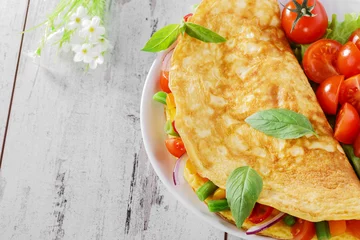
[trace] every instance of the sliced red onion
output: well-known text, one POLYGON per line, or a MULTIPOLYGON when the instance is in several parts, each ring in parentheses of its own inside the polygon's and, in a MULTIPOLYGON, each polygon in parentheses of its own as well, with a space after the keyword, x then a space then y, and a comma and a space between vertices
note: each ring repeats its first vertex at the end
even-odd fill
POLYGON ((258 225, 256 225, 250 228, 246 231, 246 234, 249 235, 256 234, 268 228, 276 223, 280 221, 285 214, 286 213, 280 213, 273 218, 269 220, 258 225))
POLYGON ((172 50, 171 50, 167 53, 166 54, 162 63, 162 65, 161 70, 164 71, 168 71, 170 70, 171 58, 173 54, 174 50, 173 48, 172 50))
POLYGON ((173 172, 173 181, 175 186, 181 185, 181 184, 185 182, 185 180, 183 176, 183 174, 186 162, 188 158, 188 156, 185 152, 181 157, 177 159, 173 172))

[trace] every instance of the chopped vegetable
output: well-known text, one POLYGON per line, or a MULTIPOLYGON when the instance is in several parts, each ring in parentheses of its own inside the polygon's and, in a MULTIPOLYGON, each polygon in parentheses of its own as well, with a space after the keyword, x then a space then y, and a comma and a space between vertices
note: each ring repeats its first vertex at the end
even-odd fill
POLYGON ((218 200, 226 198, 226 193, 225 189, 219 188, 214 192, 212 199, 213 198, 214 200, 218 200))
POLYGON ((292 0, 287 3, 284 7, 281 18, 281 23, 287 38, 296 43, 307 44, 315 41, 321 38, 326 32, 328 25, 328 19, 327 14, 323 5, 319 1, 315 0, 292 0))
POLYGON ((185 180, 183 175, 185 166, 187 163, 188 155, 185 153, 179 158, 177 160, 174 167, 173 174, 173 181, 175 186, 177 186, 183 183, 185 180))
POLYGON ((160 86, 161 90, 167 93, 171 93, 171 91, 168 85, 169 83, 169 72, 167 71, 161 71, 160 78, 160 86))
POLYGON ((360 112, 360 74, 345 80, 342 85, 340 91, 339 99, 339 103, 343 105, 347 102, 357 109, 358 112, 360 112))
POLYGON ((319 103, 323 111, 328 114, 335 115, 338 107, 340 87, 344 80, 344 76, 342 75, 338 75, 329 78, 322 82, 319 86, 316 91, 316 95, 319 103))
POLYGON ((315 228, 315 224, 311 222, 305 220, 299 219, 298 218, 295 224, 292 228, 291 230, 293 237, 293 239, 291 240, 310 240, 314 237, 316 233, 315 228))
POLYGON ((165 141, 165 144, 169 152, 174 156, 178 158, 182 156, 186 151, 185 147, 181 138, 170 138, 165 141))
POLYGON ((208 204, 208 208, 210 212, 218 212, 223 211, 230 210, 229 206, 226 199, 222 199, 220 200, 211 200, 206 204, 208 204))
POLYGON ((176 108, 176 106, 174 96, 172 93, 169 93, 166 98, 166 100, 167 108, 171 109, 176 108))
POLYGON ((360 28, 360 15, 356 14, 345 14, 344 16, 344 20, 343 22, 339 22, 338 23, 336 14, 333 14, 331 23, 329 24, 327 32, 324 38, 329 39, 335 40, 341 43, 341 44, 345 44, 348 40, 352 33, 359 28, 360 28))
POLYGON ((283 218, 283 222, 288 226, 293 226, 296 222, 296 218, 288 214, 283 218))
POLYGON ((350 220, 348 221, 347 222, 347 230, 354 236, 358 238, 360 238, 360 220, 350 220))
POLYGON ((164 129, 167 134, 171 136, 174 136, 179 137, 178 133, 174 130, 172 123, 170 120, 168 120, 165 125, 164 129))
POLYGON ((329 40, 321 39, 310 45, 310 47, 306 50, 303 59, 303 63, 302 61, 304 71, 309 79, 315 82, 320 83, 329 78, 336 75, 339 75, 336 68, 336 61, 338 53, 342 45, 340 43, 333 40, 329 40))
POLYGON ((316 222, 315 225, 316 229, 316 233, 318 240, 329 240, 331 237, 329 227, 329 225, 327 221, 323 221, 321 222, 316 222))
POLYGON ((350 162, 358 177, 360 180, 360 158, 359 158, 355 156, 353 147, 350 145, 348 145, 342 144, 343 149, 350 162))
POLYGON ((339 52, 337 59, 337 65, 338 69, 341 74, 345 75, 346 79, 360 73, 360 51, 358 47, 352 42, 347 42, 346 44, 342 46, 339 52))
POLYGON ((267 221, 262 223, 263 224, 256 225, 247 230, 246 233, 247 235, 256 234, 270 227, 276 223, 280 221, 285 214, 286 213, 280 213, 271 219, 267 221))
POLYGON ((273 212, 273 208, 268 206, 257 203, 256 202, 254 209, 253 208, 251 215, 250 213, 249 219, 251 222, 257 224, 262 222, 268 218, 271 214, 273 212))
POLYGON ((344 220, 339 220, 335 221, 328 221, 331 236, 337 236, 342 234, 346 232, 346 221, 344 220))
POLYGON ((203 201, 215 192, 218 187, 212 182, 209 180, 199 188, 196 192, 197 195, 200 200, 203 201))
POLYGON ((153 98, 154 100, 166 105, 166 101, 167 93, 165 92, 160 91, 158 92, 155 94, 154 94, 153 98))
POLYGON ((340 110, 337 116, 335 127, 334 135, 335 139, 342 143, 348 144, 352 144, 355 140, 356 136, 358 135, 360 124, 360 120, 359 115, 354 107, 348 103, 345 103, 340 110))

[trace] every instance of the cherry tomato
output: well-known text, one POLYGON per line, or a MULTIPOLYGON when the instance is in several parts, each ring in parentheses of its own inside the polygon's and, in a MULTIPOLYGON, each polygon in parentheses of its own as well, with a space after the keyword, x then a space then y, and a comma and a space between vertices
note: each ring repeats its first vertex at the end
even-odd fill
POLYGON ((347 230, 354 236, 358 238, 360 238, 360 220, 350 220, 348 221, 347 222, 347 230))
POLYGON ((358 30, 355 30, 352 34, 349 39, 349 41, 353 42, 360 50, 360 29, 356 29, 358 30))
POLYGON ((355 140, 356 137, 359 131, 360 125, 360 120, 359 115, 355 108, 350 104, 349 103, 345 103, 341 108, 336 119, 335 129, 334 134, 335 139, 336 139, 340 142, 347 144, 352 144, 355 140))
POLYGON ((353 144, 353 147, 355 156, 360 157, 360 134, 358 134, 353 144))
POLYGON ((171 93, 171 91, 169 87, 169 72, 167 71, 161 71, 160 78, 160 86, 163 91, 167 93, 171 93))
POLYGON ((322 82, 319 86, 316 91, 316 95, 319 103, 325 113, 333 115, 335 115, 337 110, 339 99, 339 95, 341 84, 342 84, 344 80, 344 76, 342 75, 338 75, 329 78, 322 82))
POLYGON ((293 236, 293 240, 310 240, 314 237, 316 232, 314 223, 305 220, 299 219, 298 218, 294 226, 292 227, 291 232, 293 236))
POLYGON ((185 15, 183 19, 184 19, 185 22, 187 22, 190 17, 193 16, 193 13, 188 13, 190 14, 185 15))
POLYGON ((340 104, 344 104, 346 102, 350 103, 350 104, 356 108, 359 113, 360 111, 360 74, 359 74, 344 81, 340 89, 339 100, 340 104))
POLYGON ((346 44, 342 46, 339 52, 337 59, 337 67, 340 73, 344 75, 345 75, 346 78, 353 76, 360 73, 360 51, 358 47, 352 42, 347 42, 346 44))
POLYGON ((249 216, 249 220, 253 223, 257 224, 262 222, 270 216, 273 210, 273 208, 269 206, 264 205, 257 203, 256 203, 254 208, 252 211, 251 215, 249 216))
POLYGON ((182 156, 186 151, 185 147, 181 138, 170 138, 166 140, 165 143, 168 150, 172 155, 178 158, 182 156))
POLYGON ((338 42, 333 40, 322 39, 312 44, 305 52, 302 64, 306 74, 311 80, 315 82, 320 83, 330 77, 337 75, 339 75, 336 68, 336 59, 339 51, 342 45, 338 42))
POLYGON ((328 25, 328 19, 327 14, 324 7, 319 1, 315 0, 311 0, 307 1, 307 5, 303 0, 295 0, 303 6, 299 7, 296 6, 293 1, 289 1, 285 6, 282 12, 281 21, 283 29, 288 39, 296 43, 303 44, 308 44, 313 42, 321 38, 325 33, 327 29, 328 25), (298 22, 296 24, 296 20, 298 16, 302 16, 298 22), (307 15, 305 17, 303 11, 305 10, 307 15), (310 8, 315 5, 313 10, 310 8))

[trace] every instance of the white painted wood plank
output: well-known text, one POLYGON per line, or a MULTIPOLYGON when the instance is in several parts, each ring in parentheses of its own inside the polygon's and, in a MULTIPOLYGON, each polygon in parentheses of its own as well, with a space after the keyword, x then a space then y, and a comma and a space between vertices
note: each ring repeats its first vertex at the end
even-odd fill
POLYGON ((8 110, 13 86, 14 77, 18 56, 21 39, 21 34, 27 7, 27 0, 14 0, 10 1, 4 0, 0 0, 0 75, 0 152, 2 147, 5 128, 8 114, 8 110))
MULTIPOLYGON (((20 68, 2 168, 2 180, 0 184, 0 239, 107 239, 223 239, 224 234, 201 221, 177 202, 166 190, 155 174, 143 149, 139 123, 139 111, 141 91, 148 70, 155 56, 139 51, 154 30, 168 23, 176 21, 188 10, 191 1, 163 0, 121 0, 111 2, 109 17, 110 38, 115 47, 106 64, 95 71, 86 73, 70 61, 71 57, 56 58, 56 54, 45 51, 39 67, 29 58, 23 57, 20 68)), ((55 1, 31 0, 28 27, 39 23, 54 5, 55 1)), ((24 51, 34 50, 42 32, 38 29, 25 35, 24 51)))

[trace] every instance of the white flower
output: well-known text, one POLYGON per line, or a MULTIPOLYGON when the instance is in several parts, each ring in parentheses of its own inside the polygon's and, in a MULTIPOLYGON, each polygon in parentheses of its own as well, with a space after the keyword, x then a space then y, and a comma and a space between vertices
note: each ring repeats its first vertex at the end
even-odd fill
POLYGON ((101 52, 103 52, 107 50, 112 48, 112 47, 108 40, 104 37, 100 37, 97 42, 97 43, 100 47, 101 52))
POLYGON ((88 20, 87 11, 83 6, 81 6, 77 8, 77 11, 70 16, 70 21, 67 26, 68 29, 72 30, 77 29, 82 26, 83 22, 87 20, 88 20))
POLYGON ((95 69, 99 63, 100 65, 103 64, 104 60, 104 58, 102 54, 100 52, 99 54, 95 56, 91 62, 90 61, 89 65, 91 69, 95 69))
POLYGON ((100 24, 101 21, 99 17, 95 16, 91 20, 84 20, 82 25, 83 27, 84 28, 80 31, 80 35, 86 38, 88 37, 91 42, 96 42, 99 38, 101 35, 105 34, 105 29, 102 25, 101 27, 100 24))
POLYGON ((89 62, 93 61, 95 56, 98 55, 97 50, 93 48, 91 44, 83 44, 81 45, 77 45, 73 46, 72 50, 76 53, 73 60, 76 62, 80 62, 82 61, 86 63, 91 63, 89 62))
POLYGON ((47 37, 46 42, 50 44, 54 44, 59 42, 63 36, 64 30, 64 28, 61 28, 61 29, 53 33, 52 33, 47 37))

